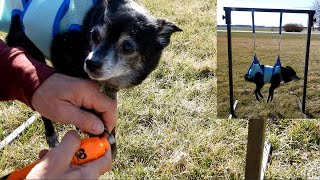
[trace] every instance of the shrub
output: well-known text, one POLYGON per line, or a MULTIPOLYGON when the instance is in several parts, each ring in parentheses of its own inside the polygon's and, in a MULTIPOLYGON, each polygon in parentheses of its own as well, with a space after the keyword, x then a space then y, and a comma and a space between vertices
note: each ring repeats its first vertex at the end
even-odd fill
POLYGON ((302 24, 295 24, 291 23, 289 24, 285 24, 283 27, 284 31, 289 32, 302 32, 304 28, 302 24))

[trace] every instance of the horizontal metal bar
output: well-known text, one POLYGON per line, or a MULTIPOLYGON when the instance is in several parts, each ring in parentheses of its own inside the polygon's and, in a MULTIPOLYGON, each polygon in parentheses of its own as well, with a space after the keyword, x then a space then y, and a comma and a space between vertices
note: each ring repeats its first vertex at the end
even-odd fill
POLYGON ((275 12, 292 13, 298 13, 311 14, 315 14, 315 10, 306 10, 290 9, 274 9, 258 8, 248 8, 232 7, 224 7, 224 11, 250 11, 250 13, 253 9, 256 12, 275 12))

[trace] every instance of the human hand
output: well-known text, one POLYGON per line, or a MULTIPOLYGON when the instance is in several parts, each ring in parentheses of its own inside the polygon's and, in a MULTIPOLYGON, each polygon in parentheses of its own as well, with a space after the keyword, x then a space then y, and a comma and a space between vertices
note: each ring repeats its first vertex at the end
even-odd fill
POLYGON ((117 102, 108 97, 99 91, 97 84, 91 81, 71 77, 57 73, 55 73, 45 80, 35 92, 32 98, 31 103, 35 110, 45 117, 51 120, 65 124, 72 124, 84 131, 95 134, 102 134, 105 126, 110 133, 116 124, 117 112, 117 102), (92 109, 101 115, 103 122, 95 115, 79 108, 89 109, 92 109))
POLYGON ((30 172, 27 176, 27 179, 97 179, 106 172, 111 170, 112 166, 111 149, 110 151, 110 147, 103 156, 93 161, 83 164, 79 166, 75 165, 70 165, 73 156, 79 148, 80 144, 80 138, 78 134, 74 131, 69 131, 64 137, 59 145, 49 151, 45 150, 40 152, 39 157, 44 156, 40 161, 30 172))

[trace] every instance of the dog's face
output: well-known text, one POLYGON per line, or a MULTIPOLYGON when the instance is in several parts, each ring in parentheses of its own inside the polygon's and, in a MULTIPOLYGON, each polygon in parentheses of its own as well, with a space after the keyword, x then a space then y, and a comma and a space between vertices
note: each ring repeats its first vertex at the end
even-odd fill
POLYGON ((285 83, 292 81, 296 81, 301 79, 296 75, 296 74, 295 70, 291 67, 289 66, 285 66, 287 67, 282 67, 281 70, 282 78, 285 83))
POLYGON ((147 11, 132 0, 110 0, 106 3, 103 1, 100 5, 104 10, 103 15, 93 22, 89 35, 90 52, 87 57, 84 64, 84 69, 91 79, 104 82, 113 88, 120 89, 130 87, 139 84, 155 69, 158 64, 163 48, 169 44, 171 34, 182 30, 173 24, 164 20, 158 19, 150 15, 147 11))

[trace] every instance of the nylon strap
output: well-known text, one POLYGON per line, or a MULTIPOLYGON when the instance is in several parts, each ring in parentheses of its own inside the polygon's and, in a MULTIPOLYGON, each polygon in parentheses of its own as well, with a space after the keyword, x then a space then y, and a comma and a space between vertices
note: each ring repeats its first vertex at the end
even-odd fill
POLYGON ((254 54, 256 54, 256 38, 255 29, 254 14, 254 9, 252 9, 252 26, 253 36, 254 50, 254 54))
POLYGON ((280 15, 280 19, 279 34, 279 45, 278 52, 278 56, 280 56, 281 45, 282 37, 282 21, 283 13, 281 9, 280 15))

